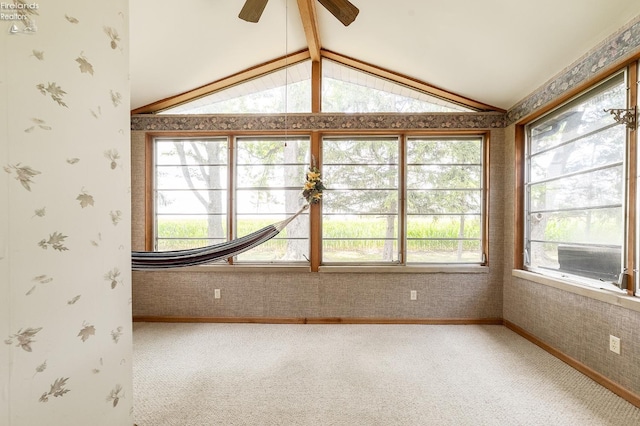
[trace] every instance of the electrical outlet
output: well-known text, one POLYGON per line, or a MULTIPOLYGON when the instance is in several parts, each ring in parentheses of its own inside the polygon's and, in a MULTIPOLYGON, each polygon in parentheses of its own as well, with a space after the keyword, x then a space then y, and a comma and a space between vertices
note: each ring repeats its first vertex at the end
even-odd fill
POLYGON ((214 292, 214 298, 216 299, 220 299, 221 296, 220 289, 215 289, 214 292))
POLYGON ((415 290, 411 290, 410 293, 410 300, 417 300, 417 291, 415 290))
POLYGON ((621 343, 620 338, 612 335, 610 335, 610 342, 609 349, 613 352, 619 355, 620 353, 621 343))

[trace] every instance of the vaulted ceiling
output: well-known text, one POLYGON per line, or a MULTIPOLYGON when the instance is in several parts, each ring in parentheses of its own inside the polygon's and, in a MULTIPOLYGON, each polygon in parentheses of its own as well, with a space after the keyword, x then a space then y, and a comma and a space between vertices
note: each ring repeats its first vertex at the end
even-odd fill
MULTIPOLYGON (((507 110, 628 22, 640 14, 640 2, 636 0, 544 0, 528 1, 506 0, 349 0, 361 10, 355 21, 346 28, 317 2, 315 6, 319 47, 384 69, 499 109, 507 110)), ((259 23, 250 23, 237 18, 245 0, 130 0, 131 108, 135 109, 200 87, 309 47, 297 0, 269 0, 259 23)))

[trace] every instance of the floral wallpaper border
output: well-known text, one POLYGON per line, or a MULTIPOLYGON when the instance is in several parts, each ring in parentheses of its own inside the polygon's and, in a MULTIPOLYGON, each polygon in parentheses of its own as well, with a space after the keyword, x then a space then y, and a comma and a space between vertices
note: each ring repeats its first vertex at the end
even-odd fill
POLYGON ((320 113, 313 114, 241 115, 135 115, 131 117, 131 131, 207 131, 224 130, 228 131, 295 130, 369 130, 373 129, 390 130, 457 129, 505 128, 505 116, 501 113, 475 113, 455 114, 447 113, 413 114, 378 113, 368 114, 342 114, 320 113))
POLYGON ((615 33, 549 81, 536 91, 510 109, 506 115, 506 124, 509 125, 514 123, 557 98, 566 92, 578 86, 589 79, 608 69, 614 68, 629 59, 640 51, 640 14, 628 24, 615 33))

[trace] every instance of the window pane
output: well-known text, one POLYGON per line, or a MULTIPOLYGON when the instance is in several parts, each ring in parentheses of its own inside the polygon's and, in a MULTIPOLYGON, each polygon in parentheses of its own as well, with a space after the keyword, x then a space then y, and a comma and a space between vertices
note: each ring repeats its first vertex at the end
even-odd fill
MULTIPOLYGON (((336 165, 346 165, 348 164, 362 166, 368 165, 382 167, 386 165, 397 165, 399 156, 397 138, 341 138, 331 139, 327 138, 323 140, 323 163, 325 166, 336 165)), ((361 180, 366 181, 367 173, 359 173, 361 180)))
POLYGON ((626 87, 623 73, 607 81, 579 99, 556 111, 529 126, 529 151, 532 155, 585 136, 593 132, 598 132, 615 124, 609 112, 605 112, 605 109, 618 108, 626 108, 626 87))
POLYGON ((412 172, 407 177, 407 186, 409 190, 422 189, 457 189, 466 188, 479 189, 479 183, 481 182, 482 168, 481 164, 475 165, 415 165, 411 165, 412 172), (435 183, 441 186, 435 188, 435 183), (455 179, 448 179, 451 177, 455 179))
POLYGON ((323 213, 326 215, 342 215, 354 212, 362 212, 363 215, 382 214, 397 214, 398 194, 398 189, 388 190, 383 189, 379 190, 357 190, 358 195, 354 197, 353 190, 334 190, 328 189, 324 191, 323 213))
POLYGON ((471 108, 459 105, 455 103, 353 68, 343 65, 331 60, 322 59, 322 112, 407 112, 473 112, 471 108))
MULTIPOLYGON (((226 241, 226 223, 219 230, 221 234, 208 236, 208 227, 209 215, 196 214, 190 215, 182 215, 182 217, 176 218, 175 215, 158 215, 157 220, 157 234, 160 239, 178 239, 185 240, 194 236, 206 236, 211 239, 220 242, 226 241), (178 236, 189 236, 184 238, 178 236)), ((220 221, 220 216, 212 220, 220 221)), ((193 237, 194 238, 202 239, 203 238, 193 237)))
POLYGON ((408 138, 407 143, 407 263, 482 263, 482 209, 483 175, 482 171, 483 141, 479 136, 468 138, 408 138))
POLYGON ((324 262, 352 262, 356 263, 379 262, 397 262, 399 230, 398 221, 399 202, 398 193, 399 169, 398 163, 399 153, 398 138, 378 137, 362 138, 324 138, 323 143, 323 179, 326 189, 323 196, 323 221, 322 225, 324 262))
POLYGON ((226 88, 213 93, 161 112, 163 114, 249 114, 296 113, 311 112, 311 61, 307 60, 287 67, 226 88))
POLYGON ((482 250, 481 240, 468 240, 464 241, 456 240, 415 240, 409 239, 407 242, 407 262, 414 263, 478 263, 478 252, 482 250))
POLYGON ((480 165, 482 160, 482 139, 477 137, 468 139, 444 138, 422 139, 411 138, 411 142, 407 147, 407 164, 451 164, 471 164, 480 165))
POLYGON ((408 214, 431 214, 438 213, 443 214, 462 215, 475 213, 479 215, 481 212, 481 188, 473 190, 411 190, 407 191, 408 214))
POLYGON ((301 175, 304 179, 308 164, 297 164, 293 165, 283 164, 274 165, 258 164, 237 164, 237 177, 236 188, 241 189, 259 187, 300 187, 301 175))
MULTIPOLYGON (((187 249, 201 247, 209 245, 212 245, 226 241, 227 240, 203 239, 181 239, 158 239, 158 246, 157 251, 167 251, 187 249)), ((220 260, 220 262, 225 262, 224 260, 220 260)))
POLYGON ((530 184, 530 206, 531 212, 546 211, 553 211, 563 209, 578 209, 588 207, 616 206, 621 207, 623 198, 623 188, 621 184, 625 175, 621 164, 619 166, 571 176, 547 182, 530 184))
POLYGON ((226 207, 227 191, 188 190, 156 190, 156 215, 179 214, 189 215, 196 214, 221 214, 226 215, 226 207))
POLYGON ((208 138, 204 139, 155 139, 155 187, 154 196, 156 217, 155 228, 156 250, 161 251, 197 247, 226 241, 227 237, 227 158, 228 146, 226 138, 208 138))
MULTIPOLYGON (((308 253, 309 243, 307 238, 297 239, 288 238, 286 239, 276 237, 257 246, 246 252, 240 254, 234 259, 239 263, 274 263, 286 261, 292 262, 298 260, 299 253, 303 251, 308 253)), ((305 226, 308 228, 308 219, 305 226)), ((291 226, 290 223, 287 227, 291 226)))
POLYGON ((363 190, 368 189, 373 177, 376 179, 376 189, 393 189, 397 190, 398 184, 397 163, 391 164, 365 164, 366 158, 359 158, 360 163, 340 164, 327 164, 325 161, 324 171, 325 179, 332 188, 336 190, 344 188, 363 190), (339 176, 348 176, 348 179, 334 179, 339 176))
MULTIPOLYGON (((236 140, 236 189, 235 193, 236 219, 236 236, 246 235, 265 226, 277 223, 296 213, 306 203, 301 194, 310 157, 310 142, 308 137, 296 138, 269 137, 257 138, 242 137, 236 140)), ((275 262, 308 261, 309 254, 309 225, 308 212, 304 212, 289 224, 271 241, 254 248, 236 257, 236 262, 275 262)))
POLYGON ((625 175, 626 127, 617 124, 605 109, 626 107, 626 86, 623 73, 527 127, 526 228, 526 266, 544 271, 551 270, 598 280, 615 281, 622 268, 621 250, 625 237, 624 207, 625 203, 625 175))
POLYGON ((570 243, 586 245, 602 245, 613 246, 618 245, 623 234, 625 224, 618 207, 607 209, 586 209, 541 213, 532 213, 528 218, 531 234, 531 239, 535 241, 570 243))
POLYGON ((398 246, 397 231, 397 215, 376 216, 346 215, 337 216, 323 216, 323 262, 351 262, 360 263, 389 261, 397 261, 398 246))
POLYGON ((600 132, 583 137, 559 147, 553 148, 536 155, 531 156, 530 164, 531 174, 530 181, 535 182, 555 178, 559 176, 622 162, 624 158, 624 139, 620 139, 620 126, 614 126, 604 129, 600 132))
POLYGON ((537 242, 533 241, 531 245, 531 251, 537 254, 537 268, 542 271, 546 270, 575 275, 600 281, 613 282, 617 281, 622 260, 620 247, 599 247, 537 242))
POLYGON ((156 155, 155 157, 157 166, 165 166, 172 165, 176 166, 185 165, 227 165, 227 149, 226 138, 222 139, 208 139, 204 140, 196 139, 182 139, 176 140, 156 139, 155 146, 156 155))
MULTIPOLYGON (((249 215, 256 216, 265 215, 282 214, 287 216, 296 213, 304 204, 300 195, 301 189, 287 190, 277 188, 271 189, 266 189, 251 189, 237 190, 236 195, 237 203, 236 212, 238 216, 249 215)), ((284 216, 281 220, 285 219, 284 216)))
POLYGON ((219 190, 227 188, 226 165, 195 165, 181 166, 157 165, 156 170, 156 184, 158 188, 165 188, 173 190, 219 190), (205 176, 213 176, 216 178, 210 179, 204 179, 205 176))
POLYGON ((453 240, 457 238, 466 239, 480 239, 482 235, 481 220, 481 216, 479 212, 477 215, 407 215, 407 239, 448 239, 453 240))

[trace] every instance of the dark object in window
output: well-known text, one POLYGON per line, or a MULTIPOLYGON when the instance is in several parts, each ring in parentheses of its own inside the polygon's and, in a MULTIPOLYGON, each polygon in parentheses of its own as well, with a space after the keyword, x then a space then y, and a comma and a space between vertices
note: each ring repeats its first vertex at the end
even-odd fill
POLYGON ((584 277, 603 280, 609 282, 616 282, 621 271, 621 248, 592 247, 563 245, 558 245, 558 252, 559 270, 565 272, 584 277))

